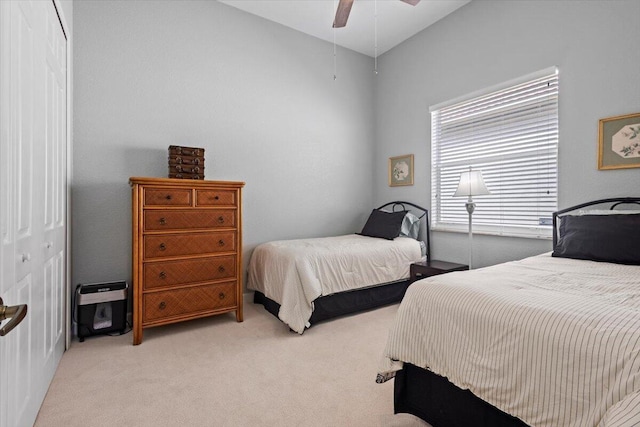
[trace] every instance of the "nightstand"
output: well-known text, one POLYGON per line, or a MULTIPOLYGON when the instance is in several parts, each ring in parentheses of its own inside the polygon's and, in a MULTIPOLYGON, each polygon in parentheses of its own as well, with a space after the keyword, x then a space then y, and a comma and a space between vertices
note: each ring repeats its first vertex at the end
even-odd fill
POLYGON ((425 261, 413 263, 410 266, 410 282, 412 283, 417 280, 427 277, 446 273, 456 271, 468 270, 468 265, 459 264, 450 262, 435 260, 431 260, 429 261, 425 261))

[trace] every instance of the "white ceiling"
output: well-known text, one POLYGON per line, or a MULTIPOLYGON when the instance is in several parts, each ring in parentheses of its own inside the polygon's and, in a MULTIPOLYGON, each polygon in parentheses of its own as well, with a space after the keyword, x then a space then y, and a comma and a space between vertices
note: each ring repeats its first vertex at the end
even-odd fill
POLYGON ((346 27, 333 30, 332 26, 338 0, 217 0, 223 3, 327 41, 333 43, 335 30, 335 41, 337 45, 374 57, 376 53, 376 21, 375 17, 377 11, 377 54, 380 55, 429 26, 470 1, 471 0, 423 0, 414 7, 399 0, 355 0, 352 7, 346 27))

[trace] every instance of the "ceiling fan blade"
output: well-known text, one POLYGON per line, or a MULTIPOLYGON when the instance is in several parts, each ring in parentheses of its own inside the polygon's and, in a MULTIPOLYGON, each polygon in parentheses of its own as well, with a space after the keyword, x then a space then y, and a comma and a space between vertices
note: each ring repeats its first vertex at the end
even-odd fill
POLYGON ((402 1, 413 6, 417 5, 420 1, 421 0, 400 0, 402 1))
POLYGON ((354 0, 340 0, 337 9, 335 19, 334 18, 333 28, 340 28, 345 27, 349 16, 352 5, 354 0))

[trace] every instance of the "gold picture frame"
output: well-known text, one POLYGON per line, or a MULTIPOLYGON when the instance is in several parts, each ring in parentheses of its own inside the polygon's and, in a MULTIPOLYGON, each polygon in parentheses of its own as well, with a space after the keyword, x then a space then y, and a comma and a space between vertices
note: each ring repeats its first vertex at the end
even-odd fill
POLYGON ((628 168, 636 168, 640 167, 640 113, 636 113, 626 115, 600 119, 599 124, 598 165, 599 170, 621 169, 628 168))
POLYGON ((414 155, 413 154, 398 156, 389 158, 388 167, 388 176, 389 186, 393 187, 396 186, 408 186, 414 184, 414 155))

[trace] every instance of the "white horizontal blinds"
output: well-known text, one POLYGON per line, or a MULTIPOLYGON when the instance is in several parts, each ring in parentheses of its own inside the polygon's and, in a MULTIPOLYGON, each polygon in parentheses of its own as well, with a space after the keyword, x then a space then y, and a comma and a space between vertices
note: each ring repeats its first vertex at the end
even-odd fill
POLYGON ((541 75, 496 91, 453 104, 432 109, 432 215, 434 229, 463 229, 467 225, 468 217, 464 206, 465 198, 453 197, 461 173, 470 167, 481 170, 490 195, 476 196, 477 208, 473 215, 474 230, 513 235, 549 235, 551 228, 545 221, 557 208, 558 86, 557 70, 552 69, 541 75))

